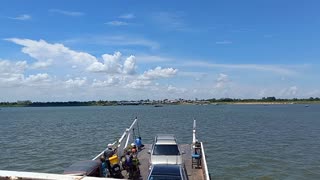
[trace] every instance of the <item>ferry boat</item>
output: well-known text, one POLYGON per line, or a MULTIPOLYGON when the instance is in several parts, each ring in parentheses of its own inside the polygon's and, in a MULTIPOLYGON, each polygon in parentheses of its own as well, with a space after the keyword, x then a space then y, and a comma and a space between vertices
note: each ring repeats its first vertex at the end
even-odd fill
POLYGON ((125 129, 120 139, 112 143, 112 147, 115 151, 115 153, 109 161, 112 168, 112 174, 110 171, 108 177, 105 177, 102 172, 101 157, 107 149, 107 148, 97 155, 91 160, 77 162, 65 169, 64 174, 39 173, 33 172, 10 171, 0 170, 0 179, 17 179, 21 180, 28 179, 64 179, 69 180, 80 179, 84 180, 105 179, 138 179, 147 180, 167 179, 166 177, 183 180, 187 179, 192 180, 211 180, 208 169, 204 147, 202 142, 198 141, 196 134, 196 119, 193 123, 192 142, 189 144, 176 144, 177 141, 173 135, 157 135, 153 144, 144 144, 144 147, 137 150, 136 157, 139 161, 138 170, 138 176, 133 176, 129 177, 130 173, 127 172, 122 161, 123 156, 135 140, 135 131, 139 130, 138 119, 136 118, 129 128, 125 129), (174 152, 176 154, 163 154, 155 153, 159 144, 164 151, 170 153, 174 152), (172 151, 172 147, 176 149, 172 151))

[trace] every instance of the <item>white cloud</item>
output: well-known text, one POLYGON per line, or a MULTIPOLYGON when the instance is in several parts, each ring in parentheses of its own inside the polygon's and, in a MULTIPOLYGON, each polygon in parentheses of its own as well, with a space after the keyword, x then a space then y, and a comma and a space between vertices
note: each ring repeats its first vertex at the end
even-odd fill
POLYGON ((41 85, 41 83, 47 82, 50 81, 50 76, 46 73, 40 73, 33 75, 32 74, 27 77, 25 77, 25 73, 28 68, 26 61, 10 62, 12 61, 4 60, 0 60, 0 87, 24 86, 28 86, 41 85))
POLYGON ((173 77, 178 71, 177 69, 171 68, 162 68, 159 66, 154 69, 149 70, 145 72, 144 73, 142 76, 143 79, 151 79, 166 78, 173 77))
POLYGON ((136 80, 135 80, 130 83, 126 85, 126 87, 136 89, 141 89, 147 87, 151 85, 152 81, 148 80, 138 79, 136 80))
MULTIPOLYGON (((3 101, 10 98, 25 97, 20 95, 25 90, 29 96, 34 98, 30 100, 37 100, 35 93, 44 99, 55 100, 51 94, 64 94, 58 98, 81 100, 86 98, 93 99, 105 98, 107 94, 114 99, 136 98, 138 99, 146 97, 151 99, 172 98, 204 98, 237 97, 244 98, 270 96, 291 98, 295 97, 308 96, 309 89, 299 89, 298 78, 306 79, 310 74, 300 77, 293 78, 285 75, 305 67, 300 67, 292 65, 268 65, 246 64, 218 64, 203 62, 204 61, 181 62, 182 59, 168 58, 155 55, 125 56, 118 52, 111 54, 104 54, 98 57, 85 52, 80 52, 69 48, 62 44, 57 44, 49 43, 43 40, 38 41, 27 39, 12 38, 7 40, 23 46, 21 51, 35 59, 28 63, 24 61, 0 60, 0 94, 3 94, 3 101), (246 70, 264 71, 268 72, 254 78, 265 78, 264 83, 252 81, 245 76, 241 76, 242 72, 229 71, 236 69, 240 69, 246 72, 257 73, 246 70), (147 63, 149 61, 154 63, 160 62, 154 65, 166 64, 167 68, 156 66, 150 69, 147 63), (289 85, 294 82, 298 82, 294 87, 289 85), (179 63, 183 64, 179 70, 174 67, 179 67, 179 63), (217 72, 227 72, 213 76, 217 72), (229 77, 237 77, 232 82, 229 77), (280 77, 285 77, 286 81, 281 80, 280 77), (199 66, 205 68, 204 72, 199 66)), ((315 91, 311 94, 319 94, 319 91, 315 91)), ((318 77, 313 77, 315 83, 318 77)))
POLYGON ((132 75, 136 73, 136 63, 135 56, 131 56, 127 58, 124 63, 123 72, 126 74, 132 75))
POLYGON ((27 65, 26 61, 11 62, 7 60, 0 60, 0 87, 5 87, 18 86, 22 84, 24 80, 24 74, 26 67, 27 69, 27 65))
POLYGON ((112 21, 105 23, 105 24, 113 26, 125 26, 129 25, 129 23, 121 21, 112 21))
MULTIPOLYGON (((48 62, 57 63, 58 60, 62 63, 66 63, 67 62, 71 63, 75 65, 81 65, 86 66, 95 62, 97 62, 97 59, 93 56, 87 53, 83 52, 78 52, 70 49, 62 44, 54 43, 56 44, 50 44, 43 40, 36 41, 28 39, 9 38, 11 39, 5 39, 7 40, 23 46, 22 51, 23 52, 34 58, 39 61, 40 65, 42 63, 48 66, 48 62)), ((39 68, 39 63, 36 67, 38 66, 39 68)))
POLYGON ((228 75, 221 73, 220 73, 216 80, 216 83, 215 88, 219 89, 223 89, 226 88, 227 84, 231 81, 230 80, 228 76, 228 75))
POLYGON ((171 85, 170 84, 167 88, 167 91, 170 93, 178 93, 179 94, 184 93, 188 90, 185 88, 178 88, 171 85))
POLYGON ((0 58, 0 74, 7 74, 5 73, 12 74, 22 74, 28 66, 26 61, 18 61, 14 63, 10 62, 12 61, 6 60, 1 60, 0 58))
POLYGON ((66 81, 65 82, 66 87, 80 87, 84 85, 87 81, 87 78, 85 77, 82 78, 78 77, 74 79, 70 79, 66 81))
POLYGON ((157 83, 153 84, 153 81, 157 79, 164 78, 168 78, 172 77, 176 74, 178 70, 176 69, 170 68, 166 68, 162 69, 161 67, 156 67, 155 69, 151 69, 147 71, 146 71, 141 75, 137 77, 137 78, 130 81, 124 86, 126 87, 136 89, 140 89, 147 88, 155 90, 156 89, 158 89, 154 87, 159 85, 159 83, 157 83))
POLYGON ((30 20, 32 18, 31 15, 25 14, 21 14, 23 15, 20 15, 16 17, 8 17, 11 19, 23 21, 30 20))
POLYGON ((120 63, 120 59, 122 54, 120 52, 116 52, 112 55, 106 54, 102 55, 102 57, 104 61, 106 68, 107 71, 113 73, 121 73, 121 69, 122 67, 120 63))
POLYGON ((104 61, 104 63, 99 62, 95 62, 88 67, 87 70, 93 72, 102 72, 114 74, 118 73, 122 73, 122 66, 120 63, 121 54, 120 52, 116 52, 112 55, 108 54, 103 54, 102 57, 104 61))
POLYGON ((26 79, 25 78, 26 82, 38 82, 45 81, 49 80, 49 75, 46 73, 41 73, 34 75, 29 75, 26 79))
POLYGON ((68 11, 57 9, 50 9, 49 12, 54 13, 56 13, 69 16, 75 16, 73 17, 78 16, 82 16, 86 13, 73 11, 68 11))
POLYGON ((92 85, 94 87, 104 87, 115 86, 121 83, 121 78, 119 77, 114 76, 110 76, 106 79, 108 80, 101 81, 101 80, 94 79, 92 85))
POLYGON ((43 40, 36 41, 28 39, 11 38, 7 40, 23 46, 22 51, 38 61, 31 65, 31 68, 36 69, 42 68, 46 68, 52 65, 57 64, 61 64, 63 65, 67 63, 71 64, 72 67, 82 68, 90 72, 101 72, 113 74, 119 74, 123 73, 133 75, 136 69, 135 56, 130 56, 124 61, 123 65, 121 61, 121 56, 122 56, 120 52, 116 52, 112 55, 108 54, 103 54, 102 56, 103 62, 99 62, 96 57, 92 55, 85 52, 80 52, 72 50, 62 44, 50 44, 43 40))
POLYGON ((99 62, 95 62, 88 66, 87 70, 91 72, 102 72, 112 74, 126 74, 131 75, 135 74, 136 66, 135 57, 133 56, 129 56, 124 62, 124 64, 121 64, 121 56, 122 56, 120 52, 115 52, 113 55, 107 54, 102 55, 102 57, 104 61, 104 63, 99 62))
POLYGON ((52 61, 53 63, 52 59, 50 59, 46 61, 40 61, 36 62, 30 66, 32 67, 30 68, 37 69, 46 68, 50 66, 51 64, 52 66, 52 61))
POLYGON ((4 73, 6 74, 1 74, 0 77, 0 87, 5 87, 20 86, 24 80, 24 75, 22 74, 14 74, 4 73))
POLYGON ((131 19, 135 18, 135 15, 133 14, 124 14, 120 16, 119 17, 119 18, 126 19, 131 19))

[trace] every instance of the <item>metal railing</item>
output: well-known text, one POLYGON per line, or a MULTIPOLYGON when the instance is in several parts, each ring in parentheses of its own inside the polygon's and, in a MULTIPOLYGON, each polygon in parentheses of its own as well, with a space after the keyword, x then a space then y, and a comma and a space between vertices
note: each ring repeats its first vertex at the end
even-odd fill
POLYGON ((204 147, 202 141, 201 143, 202 156, 202 160, 203 164, 202 166, 204 171, 204 175, 206 180, 210 180, 211 179, 208 169, 206 158, 204 147))
MULTIPOLYGON (((138 119, 136 117, 135 119, 129 128, 126 129, 122 135, 119 140, 112 143, 113 149, 116 149, 116 152, 119 158, 120 157, 123 155, 124 150, 129 144, 129 143, 134 141, 133 137, 134 129, 134 128, 137 123, 138 119)), ((107 148, 100 153, 91 160, 95 160, 99 158, 104 152, 107 148)))

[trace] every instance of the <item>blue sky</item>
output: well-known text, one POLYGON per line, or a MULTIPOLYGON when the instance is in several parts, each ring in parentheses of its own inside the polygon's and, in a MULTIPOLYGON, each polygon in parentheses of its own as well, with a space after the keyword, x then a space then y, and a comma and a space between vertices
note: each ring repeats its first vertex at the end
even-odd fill
POLYGON ((171 1, 74 1, 23 1, 13 0, 0 2, 0 101, 30 100, 35 101, 101 100, 125 100, 177 98, 193 99, 198 98, 258 98, 272 96, 282 98, 320 97, 319 73, 320 41, 320 1, 278 1, 274 0, 266 1, 249 0, 245 1, 203 1, 199 2, 171 1))

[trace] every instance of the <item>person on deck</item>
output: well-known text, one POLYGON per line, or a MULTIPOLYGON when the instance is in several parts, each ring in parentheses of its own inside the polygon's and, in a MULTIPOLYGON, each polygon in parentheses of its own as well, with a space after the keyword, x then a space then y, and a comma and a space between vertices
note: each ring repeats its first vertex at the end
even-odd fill
POLYGON ((100 158, 101 162, 101 175, 99 176, 104 177, 108 176, 107 175, 107 172, 106 167, 107 169, 106 165, 106 161, 104 156, 103 154, 100 158))
POLYGON ((141 137, 139 136, 135 141, 135 143, 137 147, 138 150, 141 150, 144 146, 142 143, 141 137))
POLYGON ((131 146, 131 151, 133 154, 137 153, 137 147, 135 143, 132 143, 131 146))
POLYGON ((140 171, 139 167, 140 163, 138 157, 137 159, 137 154, 133 154, 132 157, 132 169, 133 175, 131 176, 135 179, 138 179, 140 176, 140 171))
POLYGON ((113 173, 111 173, 112 171, 111 166, 109 158, 113 156, 115 153, 114 149, 113 151, 113 146, 112 144, 108 144, 108 148, 104 151, 104 154, 106 165, 110 175, 113 173))
POLYGON ((130 180, 133 176, 133 169, 132 156, 131 151, 128 151, 125 156, 125 165, 127 172, 129 174, 129 178, 130 180))

